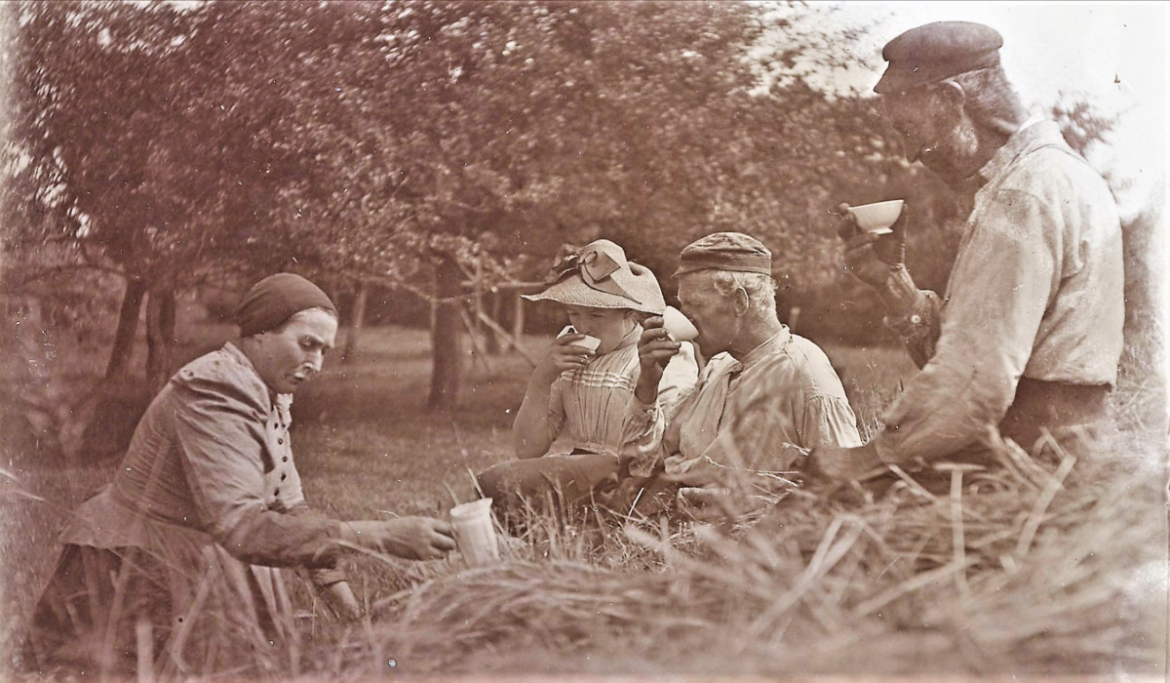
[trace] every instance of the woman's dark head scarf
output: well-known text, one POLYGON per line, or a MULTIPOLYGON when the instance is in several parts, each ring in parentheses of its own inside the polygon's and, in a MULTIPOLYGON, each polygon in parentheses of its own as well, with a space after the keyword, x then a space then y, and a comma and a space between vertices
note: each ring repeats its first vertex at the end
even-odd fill
POLYGON ((240 328, 242 337, 248 337, 275 329, 299 311, 314 308, 322 308, 337 315, 337 309, 328 296, 318 287, 303 277, 289 273, 278 273, 265 278, 254 285, 243 298, 236 312, 236 321, 240 328))

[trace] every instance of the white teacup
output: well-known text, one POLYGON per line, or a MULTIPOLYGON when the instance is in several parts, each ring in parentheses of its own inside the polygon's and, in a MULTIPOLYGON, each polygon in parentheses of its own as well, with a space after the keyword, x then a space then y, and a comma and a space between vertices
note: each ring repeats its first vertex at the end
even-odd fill
POLYGON ((690 320, 679 310, 671 306, 667 306, 663 314, 664 328, 675 341, 683 342, 687 342, 695 340, 699 334, 698 330, 690 320))
POLYGON ((489 564, 499 559, 498 545, 491 512, 492 498, 484 498, 455 506, 450 513, 455 539, 460 553, 470 566, 479 566, 489 564))
MULTIPOLYGON (((573 342, 572 346, 581 348, 590 353, 595 353, 601 343, 600 339, 586 334, 583 339, 573 342)), ((581 334, 571 325, 564 327, 557 336, 557 339, 570 334, 581 334)))
POLYGON ((586 335, 584 338, 573 343, 573 346, 585 349, 587 351, 592 354, 596 352, 601 342, 602 341, 598 338, 586 335))

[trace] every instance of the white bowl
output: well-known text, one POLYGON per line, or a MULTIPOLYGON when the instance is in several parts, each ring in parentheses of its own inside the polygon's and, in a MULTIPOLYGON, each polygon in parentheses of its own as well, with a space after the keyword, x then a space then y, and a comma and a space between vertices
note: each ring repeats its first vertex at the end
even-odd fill
POLYGON ((875 234, 888 234, 892 232, 890 228, 899 217, 903 209, 904 199, 887 201, 851 207, 848 210, 854 217, 858 226, 867 232, 875 234))

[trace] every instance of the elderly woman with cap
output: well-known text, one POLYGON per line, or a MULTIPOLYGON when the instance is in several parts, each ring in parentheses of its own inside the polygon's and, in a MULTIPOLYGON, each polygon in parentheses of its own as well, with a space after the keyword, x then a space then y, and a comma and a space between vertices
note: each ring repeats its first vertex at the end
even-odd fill
MULTIPOLYGON (((500 503, 506 514, 526 503, 539 507, 548 495, 559 505, 572 509, 588 503, 595 488, 607 481, 616 482, 621 468, 638 456, 631 444, 652 444, 662 435, 663 423, 644 410, 631 410, 640 368, 638 346, 643 319, 662 314, 666 306, 654 273, 642 265, 628 261, 622 248, 609 240, 598 240, 562 259, 554 269, 553 284, 540 294, 525 296, 531 300, 556 302, 564 307, 571 325, 552 345, 529 379, 528 389, 513 425, 514 448, 519 460, 501 463, 478 476, 483 492, 500 503), (569 440, 564 450, 549 451, 562 436, 569 440), (590 337, 599 342, 594 351, 586 343, 590 337)), ((683 342, 668 363, 659 383, 659 398, 668 405, 684 396, 696 382, 698 370, 692 345, 683 342)))
POLYGON ((35 609, 26 650, 34 665, 72 664, 103 671, 129 670, 147 654, 164 673, 187 674, 190 665, 209 666, 242 643, 269 645, 288 625, 288 594, 277 567, 305 568, 327 599, 344 616, 355 617, 359 607, 337 566, 342 550, 361 548, 412 559, 437 559, 455 547, 446 522, 414 517, 385 521, 340 522, 314 513, 306 504, 289 442, 290 406, 295 389, 320 371, 324 354, 333 346, 338 324, 335 306, 319 288, 297 275, 277 274, 258 282, 246 295, 237 313, 242 338, 189 363, 171 378, 142 417, 114 481, 77 510, 59 538, 65 545, 56 570, 35 609))

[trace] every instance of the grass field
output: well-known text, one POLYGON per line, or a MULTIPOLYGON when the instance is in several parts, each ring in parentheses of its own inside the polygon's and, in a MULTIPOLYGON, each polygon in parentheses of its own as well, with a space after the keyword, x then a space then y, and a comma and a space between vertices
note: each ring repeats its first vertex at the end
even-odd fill
MULTIPOLYGON (((503 548, 507 561, 496 567, 468 569, 458 559, 414 564, 360 556, 347 560, 356 590, 373 606, 368 620, 356 627, 318 619, 301 634, 301 647, 262 677, 355 680, 388 675, 532 675, 785 674, 931 675, 1154 676, 1162 673, 1166 646, 1165 521, 1160 467, 1117 472, 1102 463, 1073 462, 1056 455, 1035 461, 1023 456, 999 474, 970 477, 948 493, 927 492, 904 480, 883 498, 791 496, 770 514, 713 525, 689 524, 667 528, 633 520, 606 530, 563 528, 548 519, 503 548)), ((342 519, 445 514, 454 501, 473 498, 470 473, 509 457, 510 420, 521 400, 530 366, 518 354, 466 359, 461 403, 451 415, 424 411, 430 366, 424 332, 384 327, 366 332, 358 361, 344 366, 332 358, 322 378, 299 393, 293 412, 295 451, 310 502, 342 519)), ((71 509, 112 476, 116 464, 45 468, 16 460, 3 480, 3 645, 8 653, 59 552, 52 537, 71 509)), ((896 349, 828 349, 865 429, 914 372, 911 363, 896 349)), ((188 356, 214 345, 222 330, 202 328, 188 332, 188 356)), ((533 351, 547 342, 529 339, 533 351)))

